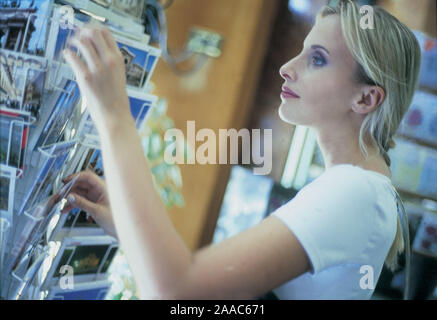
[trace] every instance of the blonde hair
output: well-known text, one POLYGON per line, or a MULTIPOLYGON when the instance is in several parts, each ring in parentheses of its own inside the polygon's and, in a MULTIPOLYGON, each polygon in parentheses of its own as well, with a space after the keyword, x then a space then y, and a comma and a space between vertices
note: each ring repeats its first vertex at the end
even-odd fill
MULTIPOLYGON (((391 162, 387 151, 395 146, 393 137, 411 103, 418 82, 421 59, 421 49, 415 36, 407 27, 381 7, 373 6, 373 13, 374 29, 363 29, 360 25, 361 18, 360 9, 352 0, 341 0, 334 6, 324 6, 319 13, 317 17, 324 17, 330 15, 340 15, 342 30, 346 44, 357 63, 356 81, 360 83, 379 86, 385 91, 385 99, 378 108, 366 115, 360 128, 359 141, 360 148, 366 158, 368 157, 367 146, 366 142, 373 145, 389 166, 391 162)), ((387 267, 394 271, 397 267, 398 254, 404 251, 404 245, 400 220, 398 216, 396 236, 385 261, 387 267)))

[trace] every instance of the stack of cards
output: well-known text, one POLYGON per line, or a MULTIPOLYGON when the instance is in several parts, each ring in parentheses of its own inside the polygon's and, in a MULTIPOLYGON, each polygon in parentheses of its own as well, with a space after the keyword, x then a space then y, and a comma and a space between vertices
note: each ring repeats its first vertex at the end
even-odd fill
POLYGON ((416 138, 422 141, 430 143, 432 145, 437 146, 437 96, 424 91, 416 91, 410 107, 399 128, 399 133, 400 133, 406 136, 416 138))
POLYGON ((12 221, 14 205, 14 201, 15 187, 17 176, 17 169, 9 166, 0 165, 0 217, 6 220, 11 226, 12 221))
POLYGON ((49 23, 53 6, 53 0, 22 0, 18 1, 6 0, 0 1, 0 47, 3 49, 35 55, 44 56, 46 47, 46 43, 49 23))
POLYGON ((115 12, 123 14, 140 22, 142 17, 144 8, 145 2, 144 0, 127 0, 129 1, 123 0, 91 0, 99 5, 109 9, 115 12))
POLYGON ((92 12, 106 18, 106 23, 114 33, 117 44, 124 58, 127 88, 131 113, 139 132, 143 127, 158 98, 148 93, 150 86, 149 82, 162 51, 148 45, 149 36, 145 35, 142 21, 145 1, 103 0, 78 1, 72 0, 0 0, 0 215, 0 299, 33 299, 46 294, 45 299, 104 299, 109 288, 108 269, 118 250, 118 245, 115 239, 104 234, 103 230, 87 212, 77 209, 67 214, 61 214, 68 194, 76 182, 75 178, 64 186, 61 182, 62 178, 84 170, 91 170, 101 177, 105 176, 98 132, 83 101, 72 71, 63 58, 62 52, 74 35, 76 27, 92 20, 92 12), (70 270, 74 281, 74 288, 62 286, 62 279, 70 270), (65 4, 70 5, 77 10, 72 11, 65 4))
POLYGON ((64 238, 60 248, 53 261, 45 279, 43 287, 48 289, 59 284, 59 280, 65 273, 63 266, 67 266, 71 268, 70 272, 74 277, 74 283, 82 283, 107 279, 107 273, 110 265, 118 250, 118 244, 114 238, 107 236, 102 236, 98 237, 92 236, 84 237, 78 237, 64 238))
POLYGON ((144 34, 144 27, 142 21, 144 0, 84 0, 58 0, 58 2, 69 5, 79 11, 93 17, 99 17, 99 20, 105 20, 105 24, 113 28, 119 29, 125 32, 139 35, 144 34))
POLYGON ((6 108, 0 108, 0 164, 18 169, 23 170, 27 140, 28 139, 29 125, 31 121, 30 113, 6 108))
POLYGON ((30 183, 24 197, 21 202, 17 215, 21 215, 24 211, 29 209, 49 196, 53 186, 54 181, 58 176, 72 148, 76 145, 76 140, 62 143, 55 144, 44 149, 42 149, 43 154, 43 158, 40 162, 39 169, 36 173, 36 177, 31 177, 30 183))
POLYGON ((42 102, 45 76, 47 68, 47 60, 43 58, 38 57, 6 50, 1 50, 0 55, 0 72, 1 76, 0 89, 0 108, 6 108, 14 110, 18 112, 29 112, 34 118, 38 119, 42 102))
POLYGON ((84 283, 80 283, 76 284, 71 288, 62 288, 58 286, 51 287, 48 295, 45 299, 52 300, 104 300, 111 286, 111 282, 105 280, 97 281, 84 283))

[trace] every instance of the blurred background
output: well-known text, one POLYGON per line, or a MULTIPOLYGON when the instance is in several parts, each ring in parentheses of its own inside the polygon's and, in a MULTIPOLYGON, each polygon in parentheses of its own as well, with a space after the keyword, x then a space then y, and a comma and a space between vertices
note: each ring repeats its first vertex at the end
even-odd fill
MULTIPOLYGON (((38 203, 47 203, 50 192, 60 189, 60 178, 87 168, 104 177, 97 133, 82 101, 69 67, 62 63, 61 52, 74 32, 73 25, 95 20, 105 23, 115 35, 126 65, 129 101, 157 189, 176 228, 190 249, 194 250, 223 240, 253 226, 296 195, 301 189, 325 171, 325 165, 314 135, 308 128, 289 125, 280 119, 278 111, 283 80, 279 74, 280 67, 301 52, 304 40, 313 25, 316 14, 322 6, 338 0, 5 0, 0 0, 0 69, 1 157, 0 238, 0 299, 71 299, 101 299, 113 283, 113 289, 106 299, 136 299, 135 285, 127 264, 115 240, 107 237, 85 211, 78 210, 62 217, 56 213, 62 203, 49 206, 51 210, 29 210, 38 203), (230 154, 230 148, 221 145, 220 130, 243 129, 253 134, 260 129, 260 146, 251 135, 248 148, 239 140, 238 163, 220 164, 222 158, 216 155, 230 154), (186 139, 177 143, 192 164, 169 164, 164 157, 164 133, 171 128, 181 129, 186 139), (195 156, 204 142, 189 138, 205 127, 216 134, 215 164, 200 164, 195 156), (72 293, 57 287, 57 264, 66 262, 75 267, 79 288, 72 293), (272 168, 268 175, 254 175, 258 161, 251 151, 266 153, 270 145, 263 145, 265 130, 272 132, 272 168), (65 153, 40 157, 40 151, 56 141, 56 148, 66 148, 65 153), (80 142, 67 162, 67 154, 80 142), (28 72, 29 61, 36 65, 28 72), (113 271, 107 271, 113 259, 113 271)), ((437 37, 435 0, 355 0, 360 5, 381 5, 414 31, 422 49, 422 65, 419 84, 411 105, 395 137, 396 147, 390 150, 392 181, 403 198, 409 219, 410 244, 412 248, 410 299, 437 299, 437 37)), ((394 273, 383 268, 373 299, 400 299, 405 286, 405 260, 402 256, 400 268, 394 273)), ((274 299, 272 292, 260 299, 274 299)))
MULTIPOLYGON (((292 197, 304 186, 323 172, 324 164, 314 136, 305 128, 290 126, 279 119, 278 110, 283 79, 279 75, 279 68, 301 51, 303 41, 314 22, 315 14, 328 0, 207 0, 186 0, 182 1, 168 1, 166 12, 168 32, 168 49, 176 52, 192 39, 194 29, 210 31, 220 36, 220 50, 212 53, 210 58, 200 62, 187 61, 175 66, 160 59, 153 77, 156 95, 167 98, 168 116, 174 120, 175 126, 187 134, 187 121, 194 120, 197 129, 212 128, 218 137, 218 129, 271 129, 273 136, 273 164, 271 173, 266 176, 254 176, 251 164, 227 165, 198 164, 180 165, 183 183, 182 192, 186 206, 168 209, 172 220, 189 247, 193 250, 213 242, 217 243, 255 224, 292 197)), ((393 182, 403 198, 410 218, 410 237, 413 248, 412 261, 412 299, 435 299, 437 294, 436 284, 437 260, 437 85, 436 0, 381 0, 377 1, 359 1, 360 4, 381 5, 415 32, 422 47, 423 57, 420 84, 413 102, 395 139, 397 146, 391 152, 393 182)), ((401 299, 404 282, 402 268, 394 273, 384 269, 374 295, 375 299, 401 299)))

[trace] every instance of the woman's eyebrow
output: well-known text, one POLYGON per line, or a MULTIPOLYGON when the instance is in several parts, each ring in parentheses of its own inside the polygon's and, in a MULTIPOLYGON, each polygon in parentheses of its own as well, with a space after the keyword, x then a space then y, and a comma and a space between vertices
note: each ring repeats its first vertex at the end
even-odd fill
POLYGON ((330 52, 324 47, 320 45, 312 45, 311 48, 314 49, 321 49, 327 52, 329 56, 330 54, 330 52))

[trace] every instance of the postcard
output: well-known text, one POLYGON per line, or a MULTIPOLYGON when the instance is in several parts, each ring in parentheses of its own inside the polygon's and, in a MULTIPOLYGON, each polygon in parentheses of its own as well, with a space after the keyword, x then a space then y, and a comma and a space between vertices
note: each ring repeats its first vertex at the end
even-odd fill
POLYGON ((35 257, 33 263, 30 256, 26 260, 28 261, 23 261, 25 264, 32 263, 26 270, 24 274, 21 279, 23 281, 13 288, 12 293, 10 293, 9 299, 13 300, 28 299, 32 299, 32 297, 27 295, 28 293, 26 289, 29 287, 34 278, 37 274, 49 252, 45 251, 35 257))
POLYGON ((158 97, 144 93, 136 90, 128 89, 128 94, 130 105, 131 114, 135 120, 136 126, 139 131, 146 121, 147 117, 150 113, 151 109, 156 104, 158 97))
POLYGON ((150 74, 156 63, 156 55, 161 51, 139 41, 131 40, 114 34, 115 39, 124 59, 125 64, 127 85, 134 87, 140 88, 144 87, 150 74))
POLYGON ((145 76, 141 85, 141 87, 146 88, 146 87, 149 82, 161 54, 161 50, 157 48, 153 47, 149 47, 149 54, 147 59, 145 76))
POLYGON ((90 214, 82 210, 76 209, 74 209, 69 215, 64 224, 65 229, 66 228, 99 228, 99 227, 90 214))
POLYGON ((75 282, 80 282, 100 280, 106 278, 107 272, 112 261, 118 249, 118 244, 114 238, 107 236, 84 236, 82 237, 73 237, 65 238, 53 262, 45 280, 44 287, 53 285, 59 281, 59 277, 62 276, 61 269, 64 265, 71 267, 75 278, 75 282))
POLYGON ((88 110, 86 108, 85 110, 82 114, 78 124, 76 128, 75 139, 82 141, 86 135, 92 135, 97 137, 98 133, 90 114, 88 110))
POLYGON ((14 167, 18 169, 23 169, 23 165, 24 161, 30 122, 30 113, 26 112, 21 112, 16 110, 4 108, 0 108, 0 163, 5 165, 14 167))
POLYGON ((105 235, 104 231, 94 220, 91 215, 84 211, 76 208, 71 211, 71 212, 61 215, 59 220, 53 230, 50 236, 50 241, 62 241, 66 237, 89 236, 98 236, 105 235))
MULTIPOLYGON (((141 0, 128 0, 130 1, 122 0, 113 0, 111 9, 115 9, 117 11, 121 12, 137 19, 138 20, 140 20, 144 11, 144 7, 145 1, 141 0)), ((103 0, 98 0, 101 1, 103 0)))
POLYGON ((0 83, 0 108, 6 108, 29 112, 37 120, 39 117, 44 89, 44 82, 46 71, 47 63, 46 59, 5 50, 1 50, 0 55, 0 73, 2 81, 0 83))
POLYGON ((100 149, 99 140, 98 136, 87 134, 83 137, 79 138, 74 138, 79 142, 75 149, 72 152, 72 154, 69 159, 64 172, 63 171, 63 176, 65 177, 77 172, 80 172, 84 166, 84 163, 90 150, 93 149, 100 149))
POLYGON ((0 36, 0 48, 3 49, 26 53, 39 56, 44 56, 46 47, 48 27, 53 7, 53 0, 22 0, 18 1, 10 0, 2 0, 0 3, 0 13, 2 22, 0 36))
POLYGON ((35 147, 50 145, 57 142, 62 139, 62 135, 70 118, 80 99, 80 91, 75 81, 67 80, 64 89, 60 93, 56 102, 42 130, 36 143, 35 147))
POLYGON ((39 242, 46 231, 51 220, 59 211, 63 204, 60 200, 64 199, 71 189, 77 178, 75 178, 51 196, 35 206, 31 209, 26 211, 26 214, 20 217, 19 226, 15 235, 14 244, 8 260, 9 265, 8 266, 9 270, 15 267, 25 254, 28 248, 33 246, 35 243, 39 242))
POLYGON ((42 164, 23 199, 22 204, 16 215, 19 215, 25 210, 29 209, 35 204, 39 203, 44 199, 48 197, 53 188, 53 184, 55 179, 59 174, 70 152, 77 142, 75 140, 56 144, 42 149, 45 154, 45 158, 43 159, 42 164))
POLYGON ((91 0, 96 3, 97 3, 97 4, 102 6, 106 8, 110 7, 110 6, 112 2, 112 0, 91 0))
POLYGON ((15 188, 17 173, 17 169, 13 167, 2 165, 0 165, 0 217, 5 218, 11 225, 13 216, 15 188))
POLYGON ((49 293, 46 299, 49 300, 104 300, 112 284, 111 282, 106 280, 91 282, 83 283, 75 283, 74 289, 63 289, 58 286, 53 287, 49 289, 49 293))
POLYGON ((98 149, 89 149, 85 156, 84 157, 80 171, 90 170, 97 174, 98 176, 103 178, 104 176, 104 171, 102 159, 101 155, 101 151, 98 149))

